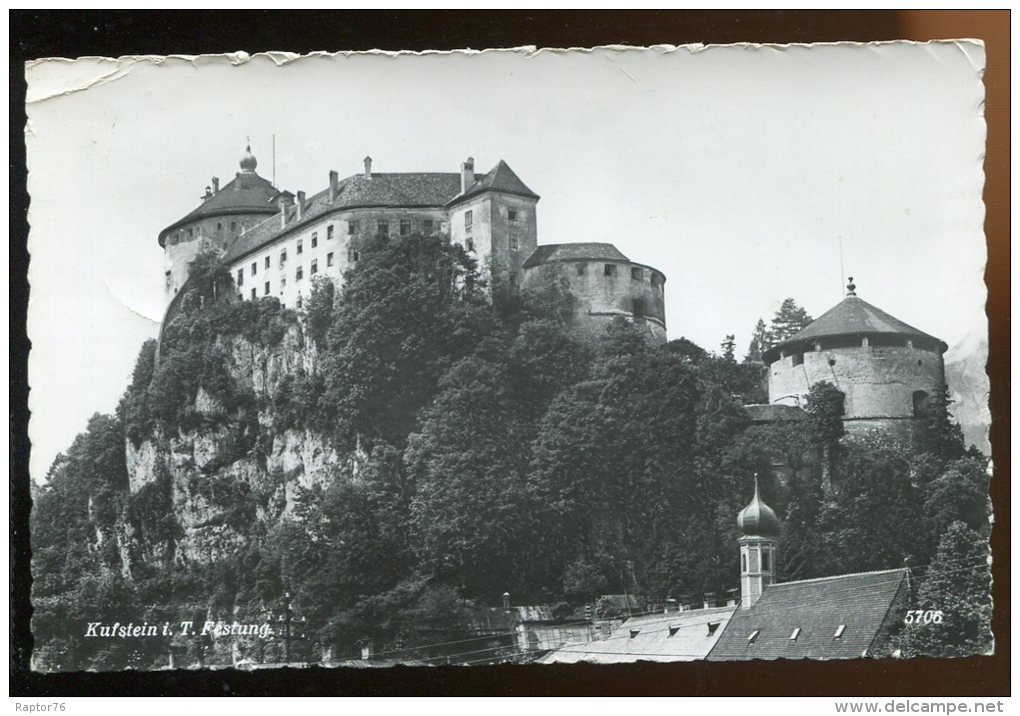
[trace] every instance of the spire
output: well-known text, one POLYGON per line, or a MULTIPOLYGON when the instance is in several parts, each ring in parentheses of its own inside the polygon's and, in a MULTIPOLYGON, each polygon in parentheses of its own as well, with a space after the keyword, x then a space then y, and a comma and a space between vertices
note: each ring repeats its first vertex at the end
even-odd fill
POLYGON ((254 173, 257 166, 257 159, 252 155, 251 151, 250 140, 246 146, 245 154, 240 161, 240 166, 243 172, 248 173, 254 173))
POLYGON ((851 276, 847 285, 847 296, 857 297, 855 291, 856 287, 853 277, 851 276))

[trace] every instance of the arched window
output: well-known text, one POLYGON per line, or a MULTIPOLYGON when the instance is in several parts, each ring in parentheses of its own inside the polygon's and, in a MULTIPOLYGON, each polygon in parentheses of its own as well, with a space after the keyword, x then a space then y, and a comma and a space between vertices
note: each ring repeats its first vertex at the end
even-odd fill
POLYGON ((928 413, 930 409, 931 397, 925 390, 919 390, 913 392, 912 399, 913 416, 916 418, 925 417, 928 413))

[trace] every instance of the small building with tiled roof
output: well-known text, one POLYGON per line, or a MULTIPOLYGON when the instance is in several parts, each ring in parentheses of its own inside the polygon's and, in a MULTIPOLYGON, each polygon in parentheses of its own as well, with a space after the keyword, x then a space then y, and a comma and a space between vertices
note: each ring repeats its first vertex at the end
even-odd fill
POLYGON ((229 267, 240 299, 276 298, 286 307, 300 308, 317 278, 327 278, 339 287, 344 273, 359 261, 366 239, 379 236, 443 235, 473 256, 493 289, 516 291, 543 272, 564 271, 579 300, 578 315, 595 330, 601 330, 607 321, 619 315, 647 326, 652 337, 665 340, 662 273, 631 261, 610 244, 586 243, 538 246, 536 209, 539 198, 502 159, 487 173, 475 174, 473 157, 462 163, 459 172, 374 172, 372 157, 364 157, 364 170, 341 179, 337 171, 330 171, 328 187, 315 193, 280 191, 255 172, 257 161, 248 148, 241 162, 241 172, 221 190, 215 177, 199 207, 161 232, 159 239, 166 252, 167 307, 187 279, 189 264, 203 246, 217 249, 229 267))
POLYGON ((948 349, 943 341, 896 318, 858 297, 851 277, 847 295, 842 301, 796 334, 764 352, 763 359, 767 367, 769 403, 801 408, 812 385, 825 381, 834 385, 844 394, 844 421, 851 434, 880 432, 910 439, 918 419, 924 416, 933 396, 945 389, 943 353, 948 349))

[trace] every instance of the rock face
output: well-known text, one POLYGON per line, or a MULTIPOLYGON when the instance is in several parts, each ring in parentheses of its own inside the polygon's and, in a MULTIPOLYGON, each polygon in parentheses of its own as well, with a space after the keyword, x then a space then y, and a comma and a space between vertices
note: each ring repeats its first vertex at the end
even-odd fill
POLYGON ((127 439, 126 458, 131 502, 147 506, 148 511, 132 520, 131 513, 116 533, 127 574, 136 561, 176 559, 180 563, 211 562, 222 558, 246 543, 250 536, 273 526, 282 519, 292 518, 300 491, 333 479, 346 479, 357 474, 363 455, 338 452, 325 437, 303 427, 281 427, 273 409, 273 399, 285 381, 315 374, 318 355, 313 341, 306 340, 300 326, 291 326, 280 344, 271 347, 255 344, 239 337, 221 338, 228 357, 228 370, 240 391, 253 396, 253 408, 231 412, 201 388, 193 401, 194 426, 168 434, 158 431, 136 444, 127 439), (156 528, 154 524, 169 517, 173 521, 156 528))
POLYGON ((976 446, 986 455, 990 455, 989 429, 991 421, 989 409, 989 381, 986 369, 988 354, 987 338, 970 335, 951 348, 946 357, 946 378, 952 400, 951 412, 960 424, 967 442, 976 446))

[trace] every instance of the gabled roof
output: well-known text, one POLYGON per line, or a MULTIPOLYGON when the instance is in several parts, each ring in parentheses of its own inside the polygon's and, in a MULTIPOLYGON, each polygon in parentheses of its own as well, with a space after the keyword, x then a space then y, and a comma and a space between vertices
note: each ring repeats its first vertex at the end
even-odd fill
POLYGON ((541 245, 525 260, 523 267, 528 268, 548 263, 585 260, 599 260, 629 262, 628 258, 617 249, 613 244, 596 242, 553 244, 541 245))
POLYGON ((476 174, 474 184, 464 193, 453 197, 448 203, 453 204, 487 191, 498 191, 533 198, 537 200, 539 196, 529 189, 504 161, 500 160, 496 166, 486 174, 480 177, 476 174))
POLYGON ((603 638, 564 646, 543 657, 540 663, 632 663, 640 661, 672 662, 703 660, 723 633, 736 607, 724 607, 635 617, 626 620, 603 638))
POLYGON ((768 585, 751 609, 739 609, 734 613, 721 637, 708 655, 708 660, 793 659, 838 659, 861 658, 873 644, 906 581, 906 569, 897 569, 768 585), (845 627, 837 639, 836 634, 841 626, 845 627), (790 638, 796 629, 800 630, 795 638, 790 638))
POLYGON ((872 335, 881 334, 911 337, 942 344, 944 352, 946 346, 939 339, 909 325, 854 295, 849 295, 839 303, 796 334, 766 351, 767 357, 776 355, 783 346, 803 341, 811 341, 824 337, 854 335, 872 335))
POLYGON ((272 214, 278 211, 274 201, 278 193, 269 181, 252 172, 242 172, 183 218, 175 222, 162 231, 159 236, 159 244, 164 246, 166 235, 181 226, 199 219, 220 215, 256 213, 272 214))

